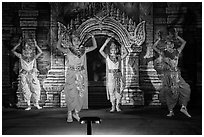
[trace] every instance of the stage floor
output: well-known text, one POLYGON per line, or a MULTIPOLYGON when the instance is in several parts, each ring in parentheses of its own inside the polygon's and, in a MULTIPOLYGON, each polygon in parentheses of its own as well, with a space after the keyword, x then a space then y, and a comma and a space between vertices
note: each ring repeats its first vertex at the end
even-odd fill
MULTIPOLYGON (((191 135, 202 135, 202 112, 201 108, 190 109, 189 112, 192 116, 192 118, 188 118, 178 110, 180 109, 178 107, 175 111, 175 117, 171 118, 166 117, 167 112, 168 113, 166 108, 156 107, 132 107, 122 106, 123 111, 118 113, 110 113, 108 108, 103 108, 84 110, 80 112, 81 117, 86 116, 99 116, 102 120, 102 124, 92 124, 92 133, 95 135, 191 135)), ((5 135, 86 135, 86 124, 81 124, 75 120, 73 123, 66 123, 66 108, 43 108, 42 110, 38 110, 34 108, 30 111, 25 111, 22 109, 6 108, 2 108, 2 134, 5 135)))

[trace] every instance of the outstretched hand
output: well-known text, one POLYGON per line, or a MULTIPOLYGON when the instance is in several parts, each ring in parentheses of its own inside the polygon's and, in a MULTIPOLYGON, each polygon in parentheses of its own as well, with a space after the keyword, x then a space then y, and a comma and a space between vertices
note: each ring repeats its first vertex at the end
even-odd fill
POLYGON ((158 31, 158 34, 157 35, 159 40, 163 39, 162 38, 161 33, 161 31, 158 31))
POLYGON ((33 39, 35 46, 37 46, 37 42, 36 39, 33 39))
POLYGON ((176 28, 175 30, 175 36, 177 39, 178 36, 178 32, 176 28))
POLYGON ((109 42, 112 38, 113 37, 109 37, 109 39, 108 37, 106 41, 108 41, 109 42))
POLYGON ((18 44, 19 43, 23 42, 22 41, 22 36, 21 38, 20 36, 18 44))

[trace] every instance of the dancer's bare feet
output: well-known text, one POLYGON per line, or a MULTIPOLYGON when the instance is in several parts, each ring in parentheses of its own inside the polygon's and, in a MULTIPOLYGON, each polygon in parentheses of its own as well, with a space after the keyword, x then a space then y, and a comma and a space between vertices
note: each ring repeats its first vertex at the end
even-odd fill
POLYGON ((78 113, 73 113, 73 117, 78 121, 80 121, 80 118, 78 113))
POLYGON ((116 107, 117 112, 120 112, 121 110, 118 104, 116 107))
POLYGON ((37 109, 41 109, 43 108, 38 105, 40 104, 34 104, 34 105, 37 109))
POLYGON ((171 117, 174 116, 174 112, 172 111, 170 111, 168 115, 167 113, 167 117, 171 117))
POLYGON ((110 112, 114 112, 115 110, 115 106, 112 106, 111 110, 110 111, 110 112))
POLYGON ((187 117, 191 118, 191 115, 187 112, 187 108, 185 107, 181 107, 180 111, 186 115, 187 117))
POLYGON ((72 113, 70 112, 68 112, 67 119, 68 124, 69 123, 73 122, 72 113))
POLYGON ((28 111, 31 110, 31 106, 29 106, 24 110, 28 111))

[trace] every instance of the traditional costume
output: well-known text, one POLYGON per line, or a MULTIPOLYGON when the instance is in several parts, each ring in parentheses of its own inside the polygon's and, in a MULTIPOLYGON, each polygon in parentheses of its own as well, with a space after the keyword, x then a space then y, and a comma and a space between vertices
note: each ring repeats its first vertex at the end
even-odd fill
POLYGON ((29 110, 31 109, 30 104, 30 100, 32 95, 33 95, 34 101, 34 106, 35 106, 39 109, 41 109, 41 107, 39 107, 38 102, 40 99, 40 92, 41 90, 40 83, 37 77, 37 73, 38 71, 36 67, 36 59, 34 58, 31 62, 27 62, 24 60, 23 59, 21 55, 20 60, 21 67, 20 74, 20 78, 19 89, 23 91, 22 92, 24 96, 24 98, 28 105, 28 108, 25 110, 29 110))
POLYGON ((177 65, 178 65, 178 52, 175 48, 172 52, 166 51, 168 50, 163 51, 162 61, 161 63, 163 76, 162 77, 162 87, 160 91, 160 99, 162 102, 166 102, 169 110, 173 115, 173 109, 177 103, 179 100, 179 102, 182 106, 181 111, 183 111, 183 113, 190 117, 190 116, 187 112, 187 110, 183 110, 184 108, 186 109, 187 104, 190 99, 190 92, 191 94, 190 86, 186 83, 182 77, 177 65))
POLYGON ((64 91, 65 89, 65 94, 68 111, 72 111, 75 109, 79 112, 82 108, 85 100, 84 98, 84 94, 88 92, 88 85, 87 70, 86 57, 86 53, 84 48, 81 48, 81 49, 77 51, 73 49, 70 49, 66 56, 67 57, 66 68, 66 81, 64 91))

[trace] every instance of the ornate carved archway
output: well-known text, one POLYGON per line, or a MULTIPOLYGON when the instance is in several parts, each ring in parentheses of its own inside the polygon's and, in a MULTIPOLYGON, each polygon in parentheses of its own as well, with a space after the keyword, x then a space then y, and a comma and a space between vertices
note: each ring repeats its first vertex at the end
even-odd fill
MULTIPOLYGON (((142 93, 139 88, 139 63, 138 56, 142 50, 141 46, 145 40, 145 22, 143 21, 136 26, 136 23, 134 22, 122 12, 109 3, 102 3, 101 8, 98 13, 97 13, 89 9, 96 9, 96 4, 91 3, 87 10, 86 17, 82 18, 78 15, 73 20, 72 18, 67 26, 67 29, 75 29, 79 32, 81 41, 84 43, 89 39, 89 35, 85 35, 90 32, 96 35, 107 35, 115 38, 119 43, 124 45, 128 49, 129 53, 122 63, 122 71, 126 78, 126 88, 123 95, 122 104, 125 105, 144 104, 144 101, 142 93)), ((62 107, 66 106, 64 98, 64 94, 62 90, 62 85, 56 86, 54 87, 45 80, 44 88, 47 92, 47 100, 49 103, 49 97, 53 98, 52 94, 61 93, 60 106, 62 107), (56 88, 58 91, 56 92, 56 88), (52 90, 55 89, 55 91, 52 90)), ((48 75, 54 73, 62 75, 65 68, 62 64, 61 70, 55 66, 54 59, 52 65, 48 75)), ((56 33, 57 35, 57 24, 56 19, 52 21, 55 22, 55 27, 51 28, 51 41, 54 41, 53 44, 56 44, 57 38, 56 33)), ((52 55, 52 58, 55 58, 57 56, 52 55)), ((52 20, 53 18, 51 18, 51 22, 52 20)))
MULTIPOLYGON (((133 34, 133 36, 132 37, 132 33, 128 32, 128 30, 120 23, 113 18, 108 16, 98 16, 96 15, 95 17, 88 20, 80 25, 78 29, 77 29, 81 37, 81 39, 83 42, 88 41, 86 40, 90 37, 86 37, 86 33, 90 33, 107 35, 115 38, 119 43, 124 45, 127 47, 131 47, 132 44, 135 44, 139 46, 144 42, 144 39, 140 38, 142 39, 135 38, 138 36, 136 36, 139 32, 137 31, 144 31, 144 21, 139 24, 138 25, 133 34), (140 30, 137 29, 139 28, 140 30)), ((144 36, 145 38, 145 34, 144 32, 144 36)))

